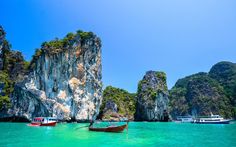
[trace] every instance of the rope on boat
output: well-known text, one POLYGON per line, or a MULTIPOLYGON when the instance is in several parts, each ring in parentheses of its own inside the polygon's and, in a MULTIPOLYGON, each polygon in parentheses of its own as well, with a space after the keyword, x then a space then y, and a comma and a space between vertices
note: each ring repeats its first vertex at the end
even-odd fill
POLYGON ((82 128, 88 127, 90 126, 82 126, 74 129, 77 130, 82 128))

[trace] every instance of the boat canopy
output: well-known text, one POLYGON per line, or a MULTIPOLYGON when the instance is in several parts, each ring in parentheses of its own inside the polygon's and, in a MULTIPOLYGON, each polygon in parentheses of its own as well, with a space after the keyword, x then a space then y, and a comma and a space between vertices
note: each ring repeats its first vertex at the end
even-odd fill
POLYGON ((44 119, 44 117, 35 117, 34 120, 36 120, 40 121, 44 119))
POLYGON ((57 119, 53 117, 36 117, 32 120, 35 121, 37 121, 38 122, 46 120, 47 121, 57 121, 57 119))
POLYGON ((44 120, 44 118, 42 117, 35 117, 33 120, 33 122, 43 122, 44 120))

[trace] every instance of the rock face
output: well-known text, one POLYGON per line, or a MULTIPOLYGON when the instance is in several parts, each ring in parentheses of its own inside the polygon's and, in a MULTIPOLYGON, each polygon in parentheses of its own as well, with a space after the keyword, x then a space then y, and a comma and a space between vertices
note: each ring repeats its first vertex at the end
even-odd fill
POLYGON ((216 64, 210 69, 209 73, 204 73, 202 72, 188 76, 184 78, 178 80, 175 85, 170 91, 170 100, 171 114, 174 119, 176 116, 185 115, 192 115, 197 116, 202 115, 219 114, 226 118, 236 118, 236 64, 231 62, 223 61, 216 64))
POLYGON ((208 73, 205 73, 201 72, 196 74, 186 77, 182 79, 178 80, 174 87, 170 90, 170 98, 171 114, 174 119, 177 116, 191 115, 194 116, 206 116, 211 114, 211 113, 215 114, 219 114, 223 116, 228 118, 231 117, 231 107, 229 99, 226 97, 222 86, 215 80, 210 77, 209 77, 208 73))
POLYGON ((165 73, 161 72, 152 71, 148 71, 142 80, 139 82, 137 96, 137 100, 135 118, 136 121, 168 121, 169 117, 168 116, 168 101, 169 103, 168 96, 168 91, 166 83, 166 77, 165 73))
POLYGON ((5 40, 5 36, 6 34, 1 25, 0 28, 0 70, 4 69, 3 68, 3 51, 5 47, 5 42, 4 44, 5 40))
POLYGON ((102 98, 101 65, 101 43, 98 37, 91 33, 78 31, 76 34, 69 33, 62 41, 57 39, 53 41, 43 43, 42 48, 37 50, 30 64, 30 72, 23 82, 16 84, 11 100, 12 104, 12 108, 8 112, 8 116, 13 117, 21 117, 30 120, 34 117, 39 116, 51 116, 63 121, 87 121, 93 119, 98 113, 102 98))
POLYGON ((111 110, 113 112, 117 113, 118 112, 117 105, 116 103, 111 100, 108 100, 106 103, 105 107, 103 111, 105 112, 109 110, 111 110))
POLYGON ((8 42, 5 37, 6 34, 2 27, 0 25, 0 71, 2 72, 6 72, 9 76, 12 81, 17 82, 23 80, 23 76, 25 72, 25 61, 21 53, 22 52, 16 51, 11 50, 11 46, 8 42))
POLYGON ((1 25, 0 27, 0 70, 4 69, 3 68, 3 53, 4 43, 5 37, 5 33, 1 25))
POLYGON ((103 100, 100 109, 99 119, 106 120, 122 120, 125 118, 131 120, 133 120, 135 111, 135 94, 130 93, 127 91, 126 90, 110 86, 107 86, 103 91, 103 100))
POLYGON ((236 116, 236 63, 229 62, 225 61, 223 61, 216 64, 210 69, 209 76, 219 82, 219 84, 223 87, 227 97, 229 98, 233 106, 234 108, 235 106, 235 118, 236 116))
POLYGON ((5 38, 6 34, 2 27, 0 25, 0 116, 1 118, 1 113, 6 111, 9 108, 10 104, 10 97, 14 88, 14 83, 16 83, 23 80, 24 76, 24 75, 26 72, 25 68, 27 67, 27 62, 25 62, 23 57, 21 53, 20 52, 11 50, 11 46, 5 38))
POLYGON ((120 121, 122 117, 123 116, 119 115, 117 105, 114 101, 110 100, 109 100, 107 101, 106 102, 105 107, 101 113, 102 113, 102 115, 101 119, 104 121, 120 121))
MULTIPOLYGON (((1 25, 0 28, 0 70, 3 70, 3 53, 4 43, 5 37, 5 33, 1 25)), ((4 88, 4 81, 3 83, 1 80, 0 85, 1 83, 0 90, 1 96, 2 94, 2 92, 4 88)))

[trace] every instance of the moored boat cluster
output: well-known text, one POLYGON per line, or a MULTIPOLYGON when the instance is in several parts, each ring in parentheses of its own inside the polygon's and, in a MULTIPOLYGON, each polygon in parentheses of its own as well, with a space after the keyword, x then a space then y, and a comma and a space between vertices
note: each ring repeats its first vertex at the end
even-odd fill
POLYGON ((190 122, 188 123, 204 124, 229 124, 230 122, 230 120, 229 119, 225 119, 219 115, 215 115, 211 114, 210 116, 200 116, 196 117, 188 116, 178 116, 176 120, 176 122, 181 122, 185 123, 190 122))

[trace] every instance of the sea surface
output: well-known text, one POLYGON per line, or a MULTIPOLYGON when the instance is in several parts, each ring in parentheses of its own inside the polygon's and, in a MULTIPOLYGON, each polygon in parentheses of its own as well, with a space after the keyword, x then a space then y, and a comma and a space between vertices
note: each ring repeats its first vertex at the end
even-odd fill
MULTIPOLYGON (((0 123, 0 146, 9 146, 16 147, 20 146, 27 147, 36 147, 53 146, 57 147, 64 146, 68 147, 73 146, 83 147, 84 146, 90 146, 94 147, 105 146, 119 147, 124 146, 159 146, 192 147, 196 146, 217 147, 215 146, 224 147, 236 147, 236 123, 225 125, 209 125, 201 124, 181 123, 169 122, 171 123, 151 122, 130 122, 129 125, 128 131, 126 130, 122 133, 89 132, 87 127, 85 127, 89 124, 65 123, 61 123, 54 127, 30 127, 25 123, 0 123)), ((103 123, 101 124, 95 124, 98 125, 107 125, 103 123)))

